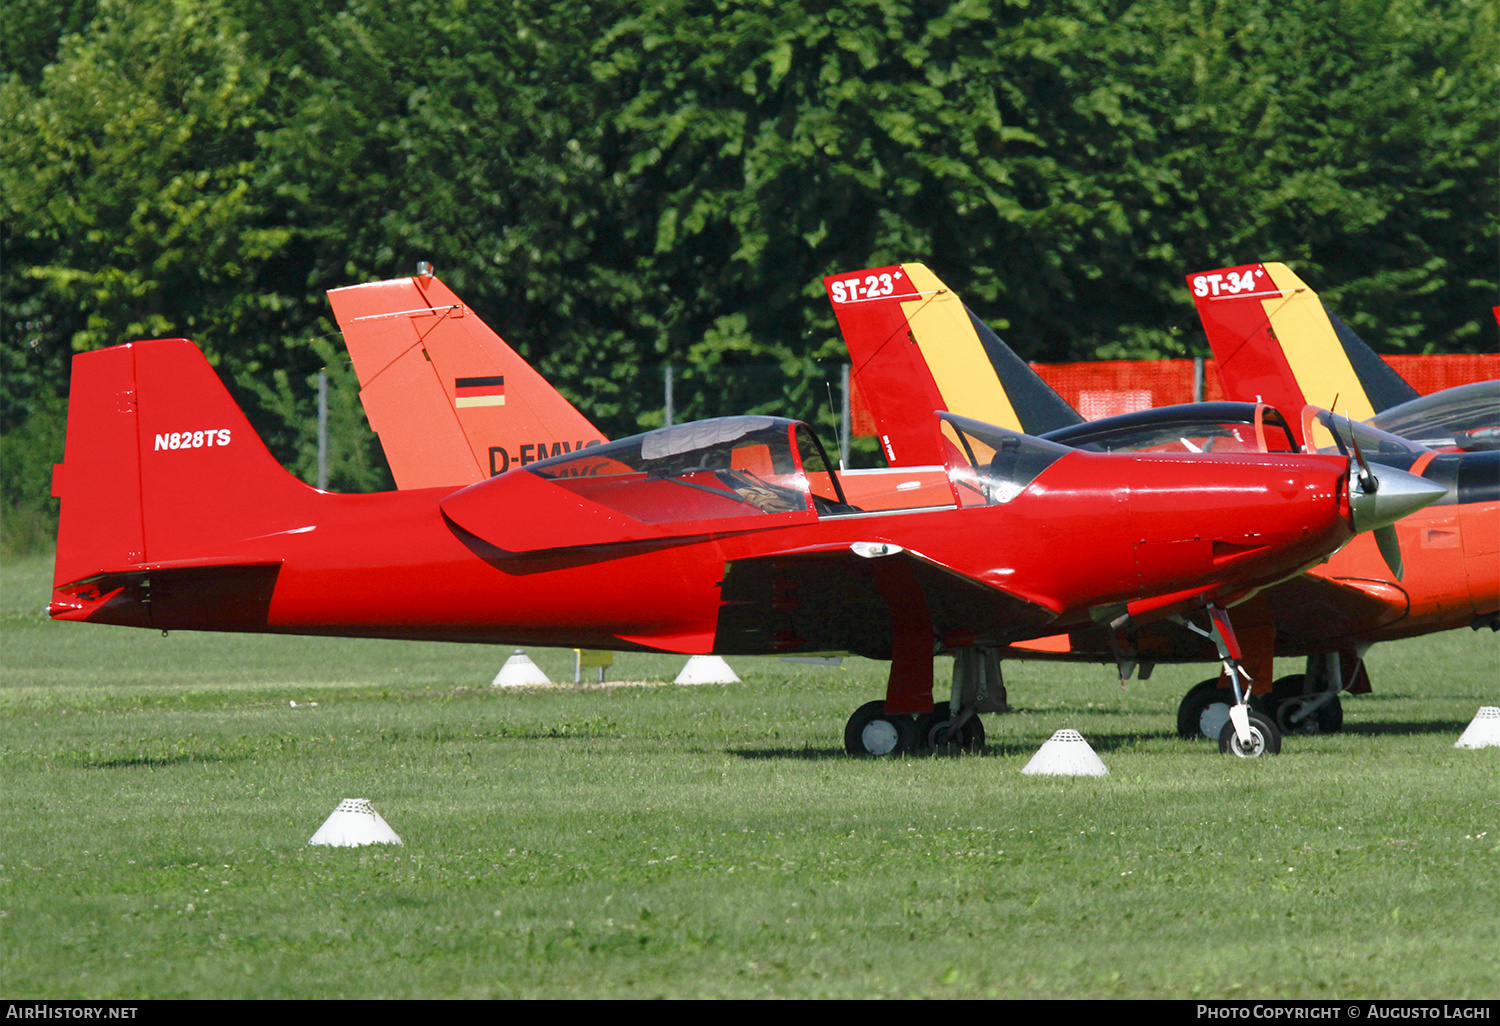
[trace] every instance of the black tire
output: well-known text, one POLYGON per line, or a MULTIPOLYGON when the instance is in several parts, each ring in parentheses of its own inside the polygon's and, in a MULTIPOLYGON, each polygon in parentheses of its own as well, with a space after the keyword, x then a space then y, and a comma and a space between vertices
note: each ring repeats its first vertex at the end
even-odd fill
POLYGON ((1294 724, 1291 719, 1306 705, 1305 674, 1294 674, 1280 678, 1274 683, 1271 695, 1271 716, 1279 732, 1284 736, 1303 734, 1310 735, 1319 732, 1319 718, 1314 715, 1294 724))
POLYGON ((1189 690, 1179 705, 1177 727, 1179 736, 1185 738, 1217 738, 1223 722, 1227 722, 1227 709, 1233 702, 1233 694, 1228 688, 1218 687, 1218 677, 1200 682, 1189 690), (1213 706, 1223 706, 1222 710, 1215 710, 1214 714, 1205 719, 1205 715, 1213 706))
POLYGON ((903 755, 913 751, 916 735, 913 719, 909 714, 885 714, 883 700, 868 702, 856 710, 847 721, 844 736, 846 752, 852 755, 881 757, 903 755))
POLYGON ((1342 730, 1343 723, 1343 713, 1340 699, 1336 696, 1318 708, 1313 715, 1294 724, 1291 719, 1313 696, 1306 694, 1304 675, 1298 674, 1279 678, 1273 687, 1272 696, 1273 719, 1282 735, 1303 734, 1336 733, 1342 730))
POLYGON ((1341 733, 1344 723, 1344 716, 1340 697, 1336 696, 1317 711, 1320 733, 1341 733))
POLYGON ((946 738, 951 714, 947 705, 940 705, 930 712, 917 717, 915 723, 916 744, 920 750, 933 752, 948 751, 977 752, 983 748, 985 741, 985 731, 981 719, 976 715, 967 719, 959 729, 957 738, 946 738))
POLYGON ((1277 679, 1273 684, 1272 693, 1273 700, 1278 703, 1291 699, 1301 697, 1305 694, 1305 674, 1292 674, 1277 679))
POLYGON ((1226 723, 1219 737, 1219 746, 1221 753, 1234 755, 1243 758, 1255 758, 1264 755, 1272 755, 1279 754, 1281 747, 1281 736, 1275 725, 1260 713, 1251 711, 1248 718, 1251 742, 1248 748, 1240 745, 1232 722, 1226 723))

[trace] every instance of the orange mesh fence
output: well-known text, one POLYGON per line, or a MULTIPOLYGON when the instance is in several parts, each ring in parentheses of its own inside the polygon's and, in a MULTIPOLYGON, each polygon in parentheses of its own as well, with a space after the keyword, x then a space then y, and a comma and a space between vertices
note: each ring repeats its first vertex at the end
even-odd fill
MULTIPOLYGON (((1061 364, 1031 364, 1032 368, 1071 406, 1088 421, 1155 407, 1195 401, 1195 361, 1187 359, 1152 361, 1104 361, 1061 364)), ((1202 400, 1209 401, 1224 399, 1224 395, 1212 362, 1204 361, 1202 400)))
POLYGON ((1500 378, 1500 354, 1442 354, 1438 355, 1407 355, 1387 356, 1382 358, 1422 396, 1460 385, 1500 378))

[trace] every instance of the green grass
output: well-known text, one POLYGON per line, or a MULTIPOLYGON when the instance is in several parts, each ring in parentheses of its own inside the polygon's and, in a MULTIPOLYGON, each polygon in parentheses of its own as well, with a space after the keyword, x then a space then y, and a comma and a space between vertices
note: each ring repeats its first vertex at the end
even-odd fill
MULTIPOLYGON (((9 997, 983 997, 1494 997, 1500 964, 1500 750, 1456 751, 1453 742, 1480 705, 1500 704, 1500 638, 1463 631, 1372 650, 1376 695, 1347 701, 1345 734, 1288 740, 1282 757, 1240 762, 1173 735, 1175 704, 1205 668, 1165 668, 1122 692, 1105 668, 1006 664, 1014 714, 988 717, 990 746, 977 757, 876 761, 845 758, 839 738, 850 710, 882 692, 884 666, 855 659, 834 670, 765 659, 733 659, 744 684, 500 691, 486 686, 508 651, 448 645, 147 632, 45 621, 49 566, 29 560, 0 568, 0 992, 9 997), (342 797, 367 797, 406 841, 402 848, 310 849, 305 842, 342 797), (1103 779, 1025 778, 1020 768, 1056 728, 1080 729, 1111 769, 1103 779)), ((622 654, 612 678, 670 680, 683 659, 622 654)), ((570 652, 532 652, 554 679, 571 676, 570 652)))

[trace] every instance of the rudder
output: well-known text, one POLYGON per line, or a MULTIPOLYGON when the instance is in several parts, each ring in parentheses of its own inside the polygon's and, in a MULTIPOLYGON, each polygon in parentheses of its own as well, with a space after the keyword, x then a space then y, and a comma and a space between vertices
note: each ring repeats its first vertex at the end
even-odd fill
POLYGON ((274 460, 196 345, 182 338, 131 343, 74 356, 64 461, 54 467, 53 495, 61 500, 54 588, 104 574, 188 561, 206 564, 229 557, 234 542, 304 521, 317 492, 292 476, 274 460))

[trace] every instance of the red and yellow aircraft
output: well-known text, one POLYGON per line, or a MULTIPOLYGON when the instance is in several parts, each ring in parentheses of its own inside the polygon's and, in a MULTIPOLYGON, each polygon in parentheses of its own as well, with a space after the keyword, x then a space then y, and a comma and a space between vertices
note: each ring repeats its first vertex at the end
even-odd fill
MULTIPOLYGON (((983 650, 1099 621, 1129 625, 1192 609, 1214 611, 1321 559, 1371 523, 1370 495, 1351 485, 1342 456, 1238 455, 1183 461, 1172 456, 1089 454, 949 414, 932 422, 946 440, 945 501, 934 505, 927 490, 901 490, 905 472, 887 476, 888 493, 856 507, 807 425, 765 416, 696 422, 562 453, 470 484, 357 495, 325 493, 295 480, 270 456, 197 348, 185 339, 129 343, 75 356, 65 454, 52 483, 61 508, 51 616, 58 619, 154 628, 310 634, 727 654, 849 651, 893 662, 885 698, 856 709, 844 732, 851 753, 900 751, 915 745, 918 713, 929 736, 973 742, 986 701, 983 650), (970 670, 947 710, 932 707, 934 651, 955 651, 970 670)), ((1279 745, 1275 726, 1240 710, 1220 747, 1250 755, 1279 745)), ((1380 484, 1396 489, 1399 479, 1378 470, 1380 484)))
MULTIPOLYGON (((1373 463, 1408 470, 1443 488, 1441 502, 1385 531, 1384 555, 1374 539, 1359 538, 1309 575, 1285 581, 1238 606, 1234 615, 1254 690, 1285 731, 1337 730, 1343 719, 1337 696, 1339 689, 1369 690, 1361 658, 1371 642, 1494 621, 1500 592, 1500 561, 1496 557, 1494 492, 1500 485, 1498 457, 1439 454, 1374 429, 1309 411, 1306 421, 1331 449, 1360 447, 1373 463), (1272 683, 1272 659, 1275 654, 1308 656, 1307 673, 1272 683), (1409 556, 1404 578, 1398 567, 1403 549, 1409 556)), ((829 277, 825 283, 853 359, 854 376, 873 414, 888 457, 925 462, 942 454, 920 430, 926 408, 944 409, 1038 432, 1065 444, 1110 451, 1297 451, 1303 434, 1304 417, 1286 421, 1267 403, 1194 403, 1084 423, 922 264, 906 264, 829 277)), ((1119 662, 1122 668, 1213 658, 1213 648, 1181 626, 1158 624, 1125 632, 1085 628, 1008 647, 1004 658, 1056 658, 1119 662)), ((1218 734, 1233 697, 1226 680, 1208 679, 1187 694, 1178 713, 1183 735, 1218 734)), ((1303 396, 1270 391, 1301 410, 1303 396)))
POLYGON ((1311 402, 1435 449, 1476 451, 1500 448, 1500 380, 1476 382, 1422 397, 1349 328, 1293 271, 1281 263, 1260 263, 1189 274, 1186 279, 1229 397, 1244 400, 1259 396, 1282 409, 1293 410, 1311 402))

